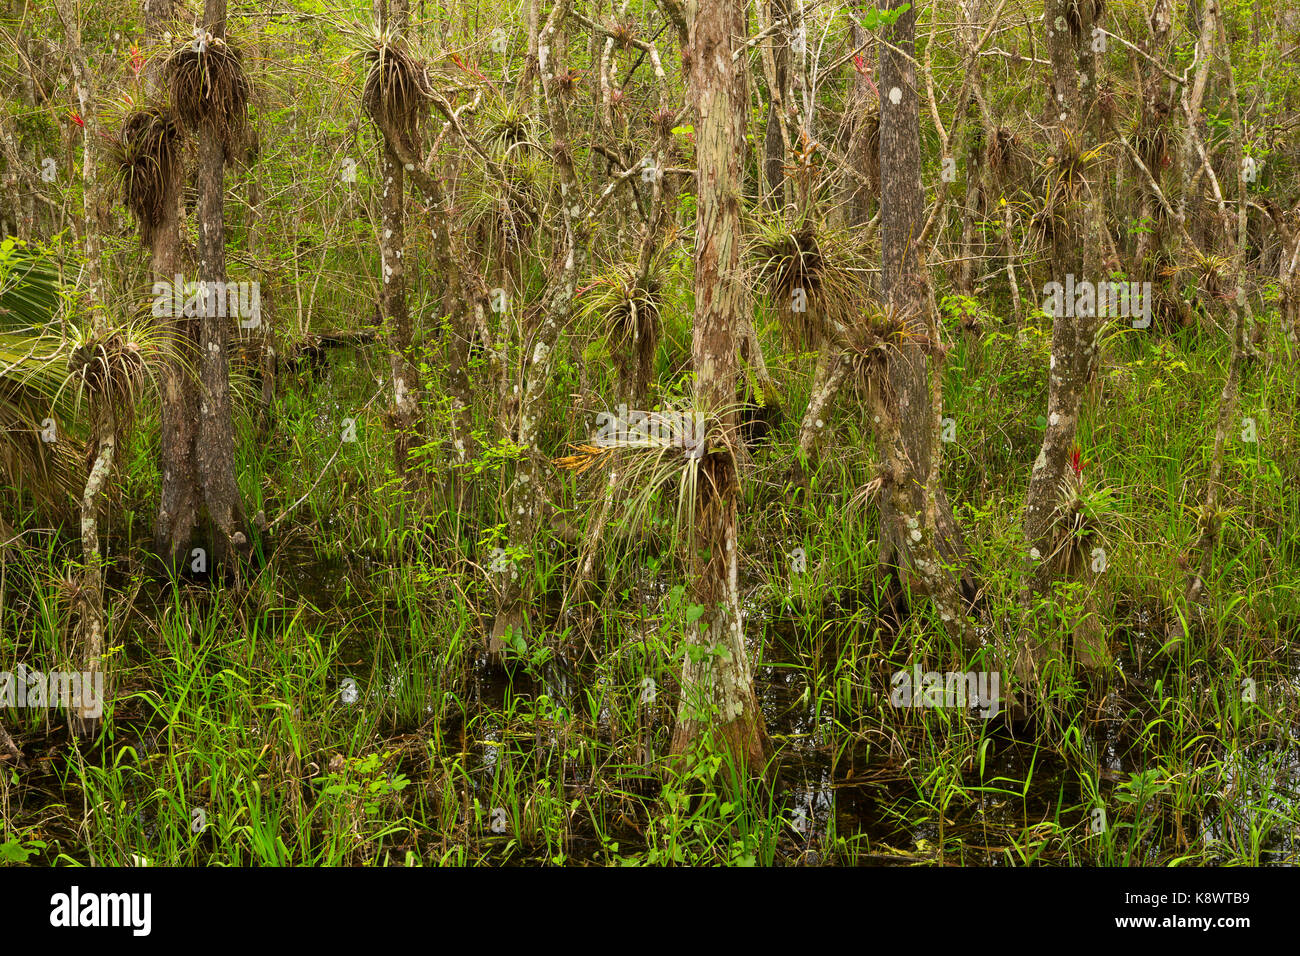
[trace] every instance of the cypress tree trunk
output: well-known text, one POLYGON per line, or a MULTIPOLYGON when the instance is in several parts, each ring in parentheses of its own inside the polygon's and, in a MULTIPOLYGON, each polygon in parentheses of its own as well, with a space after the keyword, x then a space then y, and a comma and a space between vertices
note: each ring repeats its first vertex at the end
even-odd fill
MULTIPOLYGON (((949 633, 974 647, 973 630, 967 625, 957 577, 944 566, 961 562, 963 547, 934 469, 939 415, 932 398, 929 352, 937 348, 937 334, 929 309, 921 252, 916 243, 924 224, 920 171, 919 104, 916 69, 910 56, 915 46, 915 10, 909 7, 885 33, 890 46, 880 45, 880 206, 882 250, 882 290, 895 319, 911 332, 901 337, 888 363, 888 398, 877 398, 874 411, 886 475, 880 506, 881 518, 880 560, 885 566, 897 568, 934 602, 949 633)), ((901 0, 893 0, 891 9, 901 6, 901 0)))
MULTIPOLYGON (((410 450, 414 443, 419 414, 416 400, 420 387, 419 375, 413 352, 413 324, 408 305, 405 263, 405 169, 386 130, 380 156, 382 229, 380 239, 381 263, 381 308, 390 343, 389 359, 393 385, 391 420, 394 431, 394 465, 397 473, 409 487, 408 461, 410 450)), ((377 24, 404 39, 409 27, 409 4, 404 0, 376 0, 372 7, 377 24)), ((418 156, 418 149, 408 130, 390 131, 412 140, 402 145, 418 156)))
MULTIPOLYGON (((182 315, 159 316, 160 323, 165 323, 170 346, 162 383, 159 460, 161 480, 160 504, 154 527, 155 550, 170 567, 184 562, 189 554, 200 519, 201 497, 193 455, 196 434, 199 402, 197 378, 190 371, 199 365, 194 345, 197 340, 197 322, 182 315)), ((151 237, 151 273, 154 281, 171 284, 184 269, 181 256, 181 229, 183 201, 179 176, 168 186, 162 205, 163 217, 151 237)), ((161 93, 161 64, 166 51, 161 48, 174 0, 142 0, 142 10, 149 53, 142 75, 146 92, 153 97, 161 93)))
MULTIPOLYGON (((97 524, 114 463, 117 429, 112 396, 98 393, 93 398, 91 413, 95 454, 82 494, 80 521, 84 566, 78 628, 88 671, 93 682, 99 673, 105 630, 103 590, 103 564, 97 524)), ((97 177, 98 106, 90 68, 83 49, 79 21, 68 0, 57 0, 56 8, 63 25, 67 51, 72 64, 84 134, 83 159, 83 214, 81 225, 92 333, 102 343, 109 334, 103 277, 101 233, 107 217, 102 185, 97 177)), ((69 722, 81 733, 92 732, 98 720, 87 710, 83 696, 76 719, 69 722)))
MULTIPOLYGON (((1027 601, 1047 591, 1052 582, 1053 541, 1061 487, 1076 434, 1084 390, 1096 362, 1102 325, 1095 308, 1083 316, 1070 307, 1054 318, 1046 430, 1032 470, 1026 500, 1024 531, 1029 545, 1027 601)), ((1096 62, 1091 43, 1098 3, 1048 0, 1044 16, 1048 50, 1053 70, 1053 109, 1057 111, 1059 148, 1083 154, 1097 142, 1099 121, 1095 104, 1096 62)), ((1053 280, 1065 284, 1071 272, 1077 280, 1100 281, 1103 277, 1101 252, 1104 240, 1100 206, 1093 190, 1081 173, 1074 183, 1057 187, 1066 190, 1064 207, 1053 223, 1053 280)), ((1046 635, 1035 635, 1027 624, 1021 635, 1016 671, 1024 679, 1033 680, 1042 662, 1062 652, 1049 630, 1046 635)), ((1088 660, 1100 653, 1095 617, 1086 615, 1079 635, 1088 646, 1088 660)))
POLYGON ((697 233, 695 253, 693 354, 697 407, 708 413, 711 423, 709 448, 700 463, 693 532, 690 597, 704 612, 688 631, 688 642, 706 652, 686 655, 682 672, 682 696, 671 748, 676 755, 686 752, 711 723, 721 745, 740 761, 762 762, 767 738, 752 682, 744 640, 738 584, 737 506, 739 487, 735 453, 739 423, 733 408, 738 372, 738 344, 747 306, 741 266, 741 181, 745 126, 749 110, 744 58, 732 59, 732 51, 745 35, 745 8, 738 0, 689 3, 691 67, 690 85, 697 112, 697 233))
MULTIPOLYGON (((234 442, 227 348, 230 317, 220 314, 210 305, 202 310, 198 325, 199 365, 201 394, 194 456, 199 483, 210 519, 220 534, 213 533, 211 559, 218 564, 224 563, 231 548, 246 553, 249 544, 247 522, 234 471, 234 442)), ((210 290, 223 287, 226 280, 224 224, 224 168, 226 160, 223 130, 210 120, 200 126, 198 150, 199 229, 198 248, 198 280, 210 290)), ((204 15, 207 30, 215 38, 225 39, 226 0, 205 0, 204 15)))
MULTIPOLYGON (((196 320, 180 315, 160 320, 167 323, 171 348, 163 376, 159 451, 161 480, 160 504, 155 523, 155 550, 168 565, 173 567, 187 560, 200 521, 201 497, 194 455, 199 409, 198 381, 192 370, 198 366, 196 320)), ((178 178, 163 204, 164 216, 152 238, 152 273, 155 281, 171 284, 181 269, 180 240, 181 216, 183 201, 178 178)))
MULTIPOLYGON (((226 284, 224 221, 224 173, 227 142, 242 141, 224 123, 243 123, 244 116, 225 116, 226 110, 208 110, 198 121, 198 215, 197 274, 200 307, 197 318, 172 317, 179 360, 169 369, 164 382, 161 448, 163 483, 154 542, 159 555, 172 566, 188 560, 192 546, 203 546, 213 566, 226 565, 232 553, 246 554, 250 547, 248 526, 234 470, 234 437, 228 363, 229 315, 217 305, 218 293, 226 284), (196 537, 205 510, 209 522, 204 537, 196 537), (197 370, 197 383, 184 365, 187 361, 197 370)), ((172 223, 174 205, 169 202, 154 250, 154 271, 169 281, 177 259, 173 238, 179 243, 178 226, 172 223)), ((203 22, 213 41, 225 40, 226 0, 205 0, 203 22)), ((228 83, 237 81, 228 76, 214 82, 228 83)))

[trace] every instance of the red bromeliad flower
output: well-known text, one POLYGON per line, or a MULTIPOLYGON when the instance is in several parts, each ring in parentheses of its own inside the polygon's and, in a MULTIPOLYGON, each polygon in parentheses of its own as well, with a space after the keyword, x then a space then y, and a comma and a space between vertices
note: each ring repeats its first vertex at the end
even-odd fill
POLYGON ((879 97, 879 92, 872 77, 871 68, 860 54, 856 54, 853 58, 854 65, 857 72, 864 77, 874 93, 879 97))
POLYGON ((1076 444, 1071 450, 1069 464, 1077 478, 1082 478, 1084 468, 1086 461, 1082 460, 1080 450, 1076 444))
POLYGON ((69 110, 69 119, 79 127, 84 128, 84 122, 77 112, 73 110, 69 110))
POLYGON ((453 53, 448 56, 455 65, 463 71, 471 75, 481 79, 485 79, 484 75, 479 71, 461 58, 458 54, 453 53))
POLYGON ((138 79, 145 63, 145 56, 140 50, 137 44, 133 42, 130 53, 130 62, 134 75, 138 79))

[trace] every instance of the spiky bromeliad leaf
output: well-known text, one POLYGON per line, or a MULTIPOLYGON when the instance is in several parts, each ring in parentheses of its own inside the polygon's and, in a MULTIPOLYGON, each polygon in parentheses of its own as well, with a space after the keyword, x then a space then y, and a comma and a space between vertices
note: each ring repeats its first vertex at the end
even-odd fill
POLYGON ((516 154, 526 154, 532 151, 534 144, 528 115, 513 102, 504 98, 497 98, 487 104, 481 112, 479 119, 485 143, 492 148, 494 156, 499 160, 509 159, 516 154))
POLYGON ((84 408, 111 404, 121 428, 129 426, 147 393, 156 390, 159 374, 171 351, 170 330, 159 329, 147 313, 122 322, 111 322, 95 331, 71 321, 55 331, 55 320, 64 297, 52 260, 10 240, 0 243, 0 303, 4 303, 6 324, 0 328, 0 485, 26 490, 50 510, 63 506, 85 481, 78 432, 84 432, 84 408))
POLYGON ((888 304, 868 299, 852 321, 836 331, 833 339, 850 365, 851 377, 858 391, 869 403, 880 400, 890 405, 893 401, 889 372, 890 359, 898 355, 902 346, 908 342, 923 343, 928 336, 924 325, 916 318, 909 320, 897 309, 888 304))
POLYGON ((250 90, 239 50, 226 40, 196 29, 194 36, 173 49, 164 63, 163 71, 170 93, 171 108, 183 124, 196 131, 206 125, 216 128, 228 156, 236 156, 235 147, 244 140, 250 90))
POLYGON ((485 252, 498 254, 505 249, 520 251, 528 245, 538 221, 536 211, 539 191, 532 160, 512 164, 510 182, 505 186, 495 183, 469 182, 464 185, 463 206, 467 237, 485 252))
POLYGON ((779 222, 761 224, 749 244, 749 255, 756 283, 775 307, 783 332, 791 343, 807 348, 836 335, 837 331, 851 324, 865 297, 866 290, 861 278, 864 262, 859 246, 849 237, 836 234, 809 221, 792 226, 779 222))
POLYGON ((173 199, 181 176, 183 140, 180 122, 171 108, 155 105, 131 112, 124 120, 110 152, 110 157, 121 185, 123 200, 139 224, 142 243, 149 245, 166 212, 165 204, 173 199))
POLYGON ((1091 548, 1117 526, 1113 493, 1108 489, 1087 481, 1085 476, 1086 460, 1080 462, 1076 451, 1057 488, 1057 497, 1051 532, 1051 551, 1043 558, 1057 575, 1076 575, 1088 559, 1091 548))
POLYGON ((644 395, 648 388, 659 337, 659 318, 662 306, 661 279, 653 267, 643 283, 639 278, 637 266, 631 263, 621 263, 596 278, 582 295, 581 304, 584 315, 598 318, 606 330, 612 358, 617 367, 622 381, 631 384, 634 395, 644 395))
POLYGON ((628 528, 644 528, 648 517, 662 502, 673 512, 672 534, 676 540, 693 540, 697 508, 701 499, 702 483, 708 483, 709 461, 720 455, 733 456, 740 439, 736 427, 721 424, 733 416, 740 406, 728 406, 710 415, 693 402, 681 408, 666 407, 654 412, 635 412, 627 422, 614 415, 606 416, 614 434, 602 434, 571 446, 576 453, 554 460, 555 466, 581 474, 613 467, 617 473, 617 493, 609 499, 622 502, 622 517, 628 528))
POLYGON ((158 393, 163 370, 183 354, 173 339, 173 330, 160 327, 147 316, 95 328, 87 326, 74 327, 66 343, 67 383, 73 388, 77 407, 86 399, 91 399, 91 405, 106 404, 113 408, 119 429, 129 428, 146 396, 158 393))
POLYGON ((364 57, 368 70, 362 94, 362 103, 367 113, 380 127, 395 130, 404 136, 413 134, 425 109, 431 90, 426 68, 409 52, 403 39, 392 31, 385 31, 374 35, 364 57))

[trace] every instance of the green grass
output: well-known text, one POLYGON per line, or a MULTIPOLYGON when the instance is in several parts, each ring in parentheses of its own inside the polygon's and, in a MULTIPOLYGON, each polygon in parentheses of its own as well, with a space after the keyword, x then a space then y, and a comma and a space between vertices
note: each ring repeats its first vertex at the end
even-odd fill
MULTIPOLYGON (((554 617, 580 551, 552 525, 528 546, 535 628, 498 673, 486 665, 483 636, 497 581, 488 559, 511 466, 508 449, 485 452, 470 470, 480 492, 468 513, 429 493, 400 490, 368 373, 379 353, 337 351, 322 376, 290 376, 264 432, 251 408, 240 416, 238 473, 248 509, 274 517, 307 495, 259 549, 265 561, 226 587, 151 580, 141 557, 156 482, 146 437, 131 448, 111 524, 110 705, 99 737, 74 744, 59 715, 7 709, 2 717, 35 763, 2 781, 5 858, 72 864, 365 865, 512 863, 713 864, 830 863, 1105 864, 1296 862, 1297 856, 1297 548, 1296 414, 1285 361, 1251 365, 1242 384, 1242 413, 1257 416, 1260 441, 1231 447, 1225 484, 1232 511, 1187 639, 1166 642, 1166 626, 1182 577, 1175 558, 1191 541, 1225 350, 1211 334, 1111 340, 1079 432, 1091 484, 1113 491, 1099 606, 1117 665, 1095 682, 1064 673, 1042 685, 1032 721, 1015 724, 954 710, 891 707, 888 675, 900 668, 997 670, 998 655, 967 661, 920 603, 900 628, 881 615, 874 505, 851 500, 873 476, 873 446, 856 400, 847 394, 833 413, 834 443, 797 499, 783 485, 796 423, 786 421, 755 454, 742 523, 747 630, 775 755, 765 779, 738 772, 705 741, 690 763, 667 759, 687 617, 683 568, 671 542, 674 495, 653 495, 637 534, 603 548, 587 601, 554 617), (357 419, 357 442, 340 443, 344 417, 357 419), (356 702, 342 699, 345 680, 356 682, 356 702)), ((1018 525, 1025 478, 1040 435, 1045 337, 1032 327, 1020 343, 1012 333, 959 344, 945 373, 945 405, 957 418, 957 442, 945 446, 945 480, 982 584, 986 633, 1007 640, 1021 625, 1018 525)), ((49 536, 5 562, 0 669, 71 667, 63 570, 76 545, 49 536)), ((559 514, 581 532, 605 484, 557 475, 559 514)), ((812 364, 771 342, 772 365, 787 370, 792 408, 801 403, 812 364)), ((1036 628, 1058 628, 1079 595, 1062 588, 1035 616, 1036 628)), ((556 398, 554 448, 582 438, 583 419, 556 398)), ((661 345, 659 382, 686 360, 671 328, 661 345)), ((613 386, 575 365, 574 372, 597 395, 613 386)))

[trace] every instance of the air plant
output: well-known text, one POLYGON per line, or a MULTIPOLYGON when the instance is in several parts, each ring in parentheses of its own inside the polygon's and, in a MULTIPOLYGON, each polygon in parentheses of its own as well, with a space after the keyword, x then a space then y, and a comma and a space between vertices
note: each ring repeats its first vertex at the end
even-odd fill
POLYGON ((1006 127, 998 127, 985 145, 984 161, 988 170, 992 173, 995 181, 1001 184, 1024 182, 1028 179, 1032 160, 1024 148, 1018 135, 1012 130, 1006 127))
POLYGON ((1181 262, 1179 253, 1167 242, 1157 242, 1152 244, 1150 251, 1140 264, 1140 274, 1163 280, 1152 283, 1153 303, 1153 315, 1159 328, 1170 330, 1179 325, 1186 326, 1193 324, 1195 314, 1192 304, 1184 296, 1185 291, 1176 280, 1185 266, 1181 262))
POLYGON ((1168 164, 1169 132, 1168 124, 1169 108, 1166 103, 1160 103, 1155 106, 1154 115, 1150 116, 1145 115, 1134 121, 1130 131, 1129 139, 1144 164, 1158 180, 1162 172, 1168 164))
POLYGON ((51 510, 62 508, 77 489, 78 456, 63 427, 74 418, 68 402, 60 400, 59 391, 64 380, 63 363, 66 355, 57 336, 33 334, 29 332, 0 332, 0 484, 28 489, 42 505, 51 510))
POLYGON ((793 344, 812 349, 822 341, 834 337, 837 329, 851 324, 855 313, 865 296, 863 280, 865 261, 862 252, 847 236, 834 233, 809 221, 792 227, 778 221, 761 224, 750 242, 749 257, 757 286, 775 307, 783 332, 793 344))
POLYGON ((482 139, 498 160, 504 160, 517 150, 526 153, 534 147, 528 117, 514 102, 498 98, 486 104, 480 114, 483 131, 482 139))
POLYGON ((536 211, 541 188, 537 184, 544 164, 540 157, 529 155, 509 165, 509 185, 476 181, 465 184, 460 202, 467 227, 467 234, 480 248, 520 250, 529 243, 539 219, 536 211))
MULTIPOLYGON (((695 409, 664 408, 659 411, 629 414, 630 421, 623 421, 614 416, 606 416, 612 425, 593 438, 570 446, 575 453, 552 461, 559 468, 581 474, 610 467, 617 461, 618 485, 631 491, 625 511, 629 527, 642 524, 661 487, 677 488, 674 533, 684 528, 689 533, 685 540, 693 540, 697 514, 723 489, 711 488, 711 461, 719 455, 733 457, 739 441, 736 427, 723 424, 737 417, 738 406, 720 410, 715 418, 695 409)), ((604 528, 603 520, 594 523, 594 527, 604 528)), ((597 542, 589 541, 586 548, 593 548, 597 542)))
POLYGON ((539 220, 537 209, 547 165, 531 136, 533 132, 528 116, 512 103, 498 97, 488 102, 478 116, 482 141, 495 161, 501 164, 508 182, 471 180, 463 184, 460 202, 464 208, 468 234, 478 247, 496 249, 512 248, 518 250, 527 245, 539 220))
POLYGON ((1069 462, 1072 472, 1081 483, 1083 479, 1083 470, 1088 461, 1082 459, 1080 450, 1076 445, 1071 448, 1069 462))
POLYGON ((800 128, 798 142, 789 147, 791 162, 782 166, 797 184, 797 194, 800 198, 800 209, 807 210, 814 189, 821 176, 823 164, 818 156, 824 156, 825 151, 823 145, 811 136, 806 128, 800 128))
POLYGON ((95 324, 70 325, 67 335, 8 333, 0 334, 0 429, 7 423, 13 434, 27 433, 29 437, 0 441, 0 470, 12 480, 31 475, 49 492, 63 495, 77 491, 78 461, 71 441, 57 437, 58 420, 74 420, 85 401, 90 405, 92 418, 109 413, 118 433, 129 428, 148 393, 157 391, 160 376, 168 355, 167 332, 158 329, 146 316, 115 327, 102 321, 102 314, 95 324), (56 423, 53 441, 40 434, 39 424, 50 418, 56 423))
POLYGON ((138 80, 146 64, 146 57, 140 49, 137 43, 133 43, 130 50, 129 61, 134 77, 138 80))
POLYGON ((1088 182, 1087 178, 1098 166, 1102 158, 1111 148, 1111 144, 1103 143, 1088 149, 1083 148, 1081 140, 1073 129, 1061 128, 1061 136, 1054 152, 1049 156, 1047 164, 1059 188, 1064 189, 1072 198, 1078 195, 1080 188, 1088 182))
POLYGON ((1232 272, 1232 258, 1205 252, 1199 249, 1194 249, 1171 271, 1186 281, 1194 281, 1201 296, 1205 299, 1225 300, 1235 289, 1232 272))
POLYGON ((675 127, 677 112, 664 106, 651 112, 649 119, 650 126, 658 135, 666 139, 675 127))
POLYGON ((928 336, 923 325, 916 321, 908 321, 894 306, 873 301, 863 302, 863 310, 835 336, 835 342, 843 351, 845 359, 850 363, 852 379, 869 405, 892 408, 889 378, 889 361, 900 353, 901 346, 910 341, 920 341, 928 336))
POLYGON ((103 404, 110 407, 119 428, 128 429, 148 393, 158 391, 165 356, 171 351, 167 345, 169 333, 150 321, 137 319, 124 323, 72 327, 67 346, 68 386, 74 387, 76 405, 88 398, 94 407, 103 404))
POLYGON ((1058 486, 1055 519, 1051 532, 1051 550, 1043 559, 1057 576, 1073 577, 1082 569, 1092 548, 1111 522, 1113 512, 1111 492, 1107 489, 1087 484, 1087 469, 1091 462, 1082 456, 1081 449, 1076 445, 1070 449, 1066 470, 1058 486))
POLYGON ((180 39, 164 61, 163 74, 169 87, 171 108, 176 117, 191 131, 211 126, 217 131, 228 156, 236 155, 235 146, 244 140, 250 90, 239 50, 225 39, 196 28, 190 40, 180 39))
POLYGON ((629 21, 619 21, 609 26, 609 34, 621 50, 631 46, 636 37, 637 33, 634 22, 629 21))
POLYGON ((391 28, 371 31, 368 45, 363 54, 368 70, 362 93, 362 103, 368 115, 383 129, 397 130, 404 135, 413 135, 426 108, 432 87, 427 68, 411 54, 404 39, 391 28))
POLYGON ((552 79, 552 85, 559 94, 564 97, 570 97, 575 93, 584 73, 576 69, 570 69, 564 73, 555 75, 552 79))
POLYGON ((872 159, 865 164, 863 171, 869 183, 872 194, 878 195, 880 190, 880 167, 875 158, 879 156, 880 140, 880 125, 879 102, 877 95, 876 101, 871 110, 860 119, 860 124, 855 134, 855 140, 860 138, 861 145, 854 150, 872 159))
POLYGON ((150 106, 128 113, 111 145, 110 156, 119 180, 124 202, 139 224, 142 243, 150 245, 155 232, 164 220, 167 203, 174 202, 176 189, 181 179, 183 136, 178 119, 170 108, 162 106, 150 106))
POLYGON ((1084 150, 1081 138, 1070 128, 1061 128, 1054 151, 1047 157, 1042 182, 1042 194, 1040 208, 1031 221, 1050 237, 1068 225, 1071 218, 1070 206, 1080 200, 1102 158, 1111 147, 1109 142, 1084 150))
POLYGON ((599 276, 584 290, 580 301, 583 314, 588 317, 598 317, 607 332, 611 356, 618 369, 620 381, 628 385, 634 397, 642 397, 647 393, 659 339, 659 319, 662 302, 660 277, 653 268, 643 282, 634 263, 621 263, 599 276))

